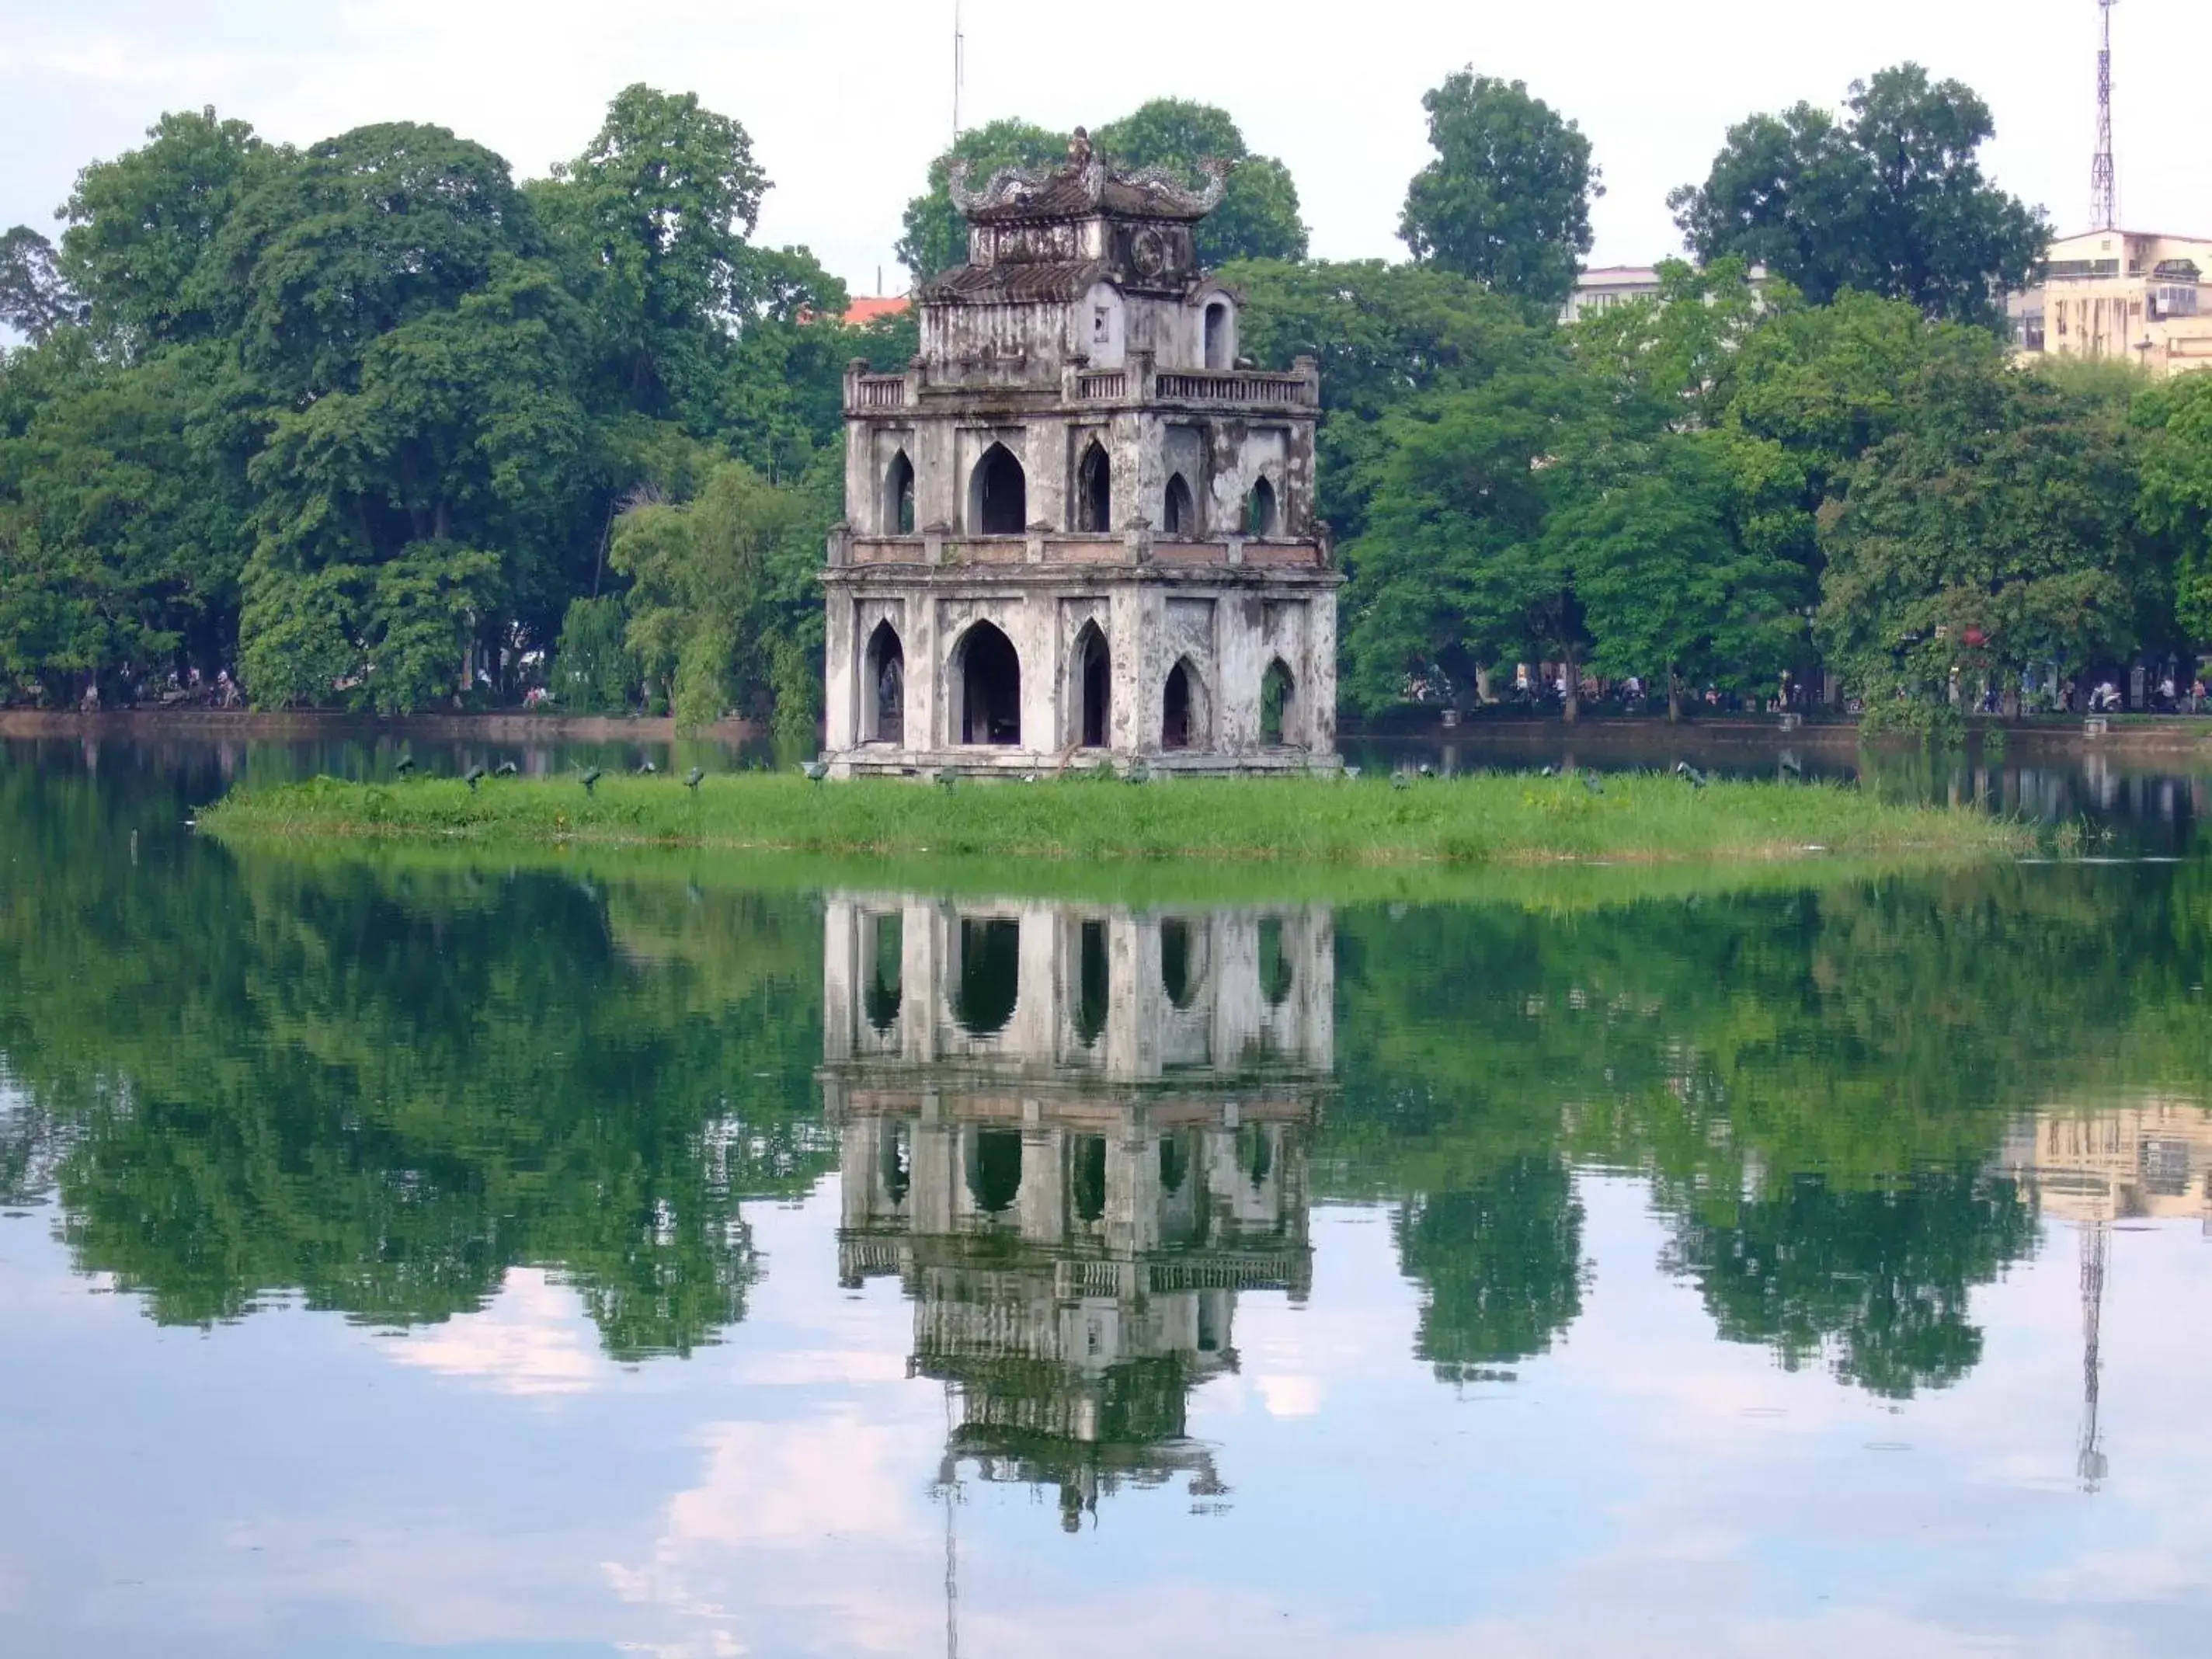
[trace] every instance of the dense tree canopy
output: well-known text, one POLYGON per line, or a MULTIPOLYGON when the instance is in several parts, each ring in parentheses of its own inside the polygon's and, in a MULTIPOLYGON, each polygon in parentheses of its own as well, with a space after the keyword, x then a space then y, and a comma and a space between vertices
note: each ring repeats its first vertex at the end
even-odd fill
MULTIPOLYGON (((579 593, 626 597, 608 557, 611 526, 629 498, 682 499, 722 463, 743 462, 774 482, 823 476, 841 437, 840 374, 854 348, 884 349, 836 324, 844 294, 803 249, 767 249, 751 240, 768 181, 741 124, 681 96, 635 85, 618 94, 582 155, 523 187, 498 155, 441 128, 398 122, 363 127, 294 151, 211 111, 165 115, 140 149, 82 171, 57 248, 22 228, 0 243, 0 308, 29 345, 0 357, 0 678, 67 702, 88 684, 118 691, 168 672, 234 670, 257 704, 407 709, 514 690, 528 664, 542 660, 579 593)), ((700 684, 725 684, 741 657, 804 654, 818 641, 788 605, 748 619, 773 635, 723 636, 732 660, 700 684)))
POLYGON ((1588 139, 1576 125, 1528 93, 1524 83, 1477 75, 1469 68, 1424 95, 1431 144, 1438 153, 1409 185, 1399 232, 1416 260, 1458 272, 1543 306, 1557 307, 1572 292, 1580 258, 1593 244, 1588 205, 1602 190, 1588 139))
POLYGON ((1703 261, 1733 255, 1784 276, 1818 304, 1850 289, 1907 301, 1930 316, 1983 324, 1996 319, 2004 291, 2026 285, 2049 234, 2041 216, 1984 179, 1978 154, 1996 131, 1988 106, 1958 81, 1933 82, 1920 65, 1907 63, 1852 85, 1843 119, 1802 103, 1778 115, 1756 114, 1732 129, 1704 185, 1679 188, 1669 198, 1692 252, 1703 261))

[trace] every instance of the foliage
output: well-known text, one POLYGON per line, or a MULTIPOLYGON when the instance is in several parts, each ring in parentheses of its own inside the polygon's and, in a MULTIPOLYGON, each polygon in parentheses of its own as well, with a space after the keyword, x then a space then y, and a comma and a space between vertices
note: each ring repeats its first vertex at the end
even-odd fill
POLYGON ((2141 514, 2147 531, 2166 538, 2176 553, 2174 605, 2178 619, 2188 640, 2200 647, 2212 647, 2212 375, 2185 376, 2143 392, 2134 406, 2134 420, 2143 434, 2140 463, 2141 514))
POLYGON ((556 647, 548 682, 558 707, 567 713, 600 714, 620 711, 630 704, 642 669, 626 643, 626 608, 622 597, 610 594, 596 598, 579 597, 569 603, 556 647))
POLYGON ((1273 860, 1288 866, 1468 866, 1600 858, 1647 863, 1796 858, 1811 846, 1844 855, 1957 858, 2015 854, 2036 844, 2032 830, 1966 809, 1942 811, 1881 800, 1838 787, 1717 783, 1699 790, 1668 775, 1618 775, 1597 795, 1571 779, 1538 780, 1500 775, 1431 781, 1402 791, 1379 781, 1188 781, 1145 787, 1083 777, 1003 789, 933 790, 892 781, 856 781, 827 791, 793 775, 707 779, 695 794, 671 781, 604 778, 588 793, 572 781, 515 782, 471 792, 455 780, 416 780, 397 788, 324 779, 239 790, 200 815, 203 825, 242 843, 311 840, 473 841, 493 848, 561 843, 637 843, 801 851, 1074 860, 1273 860))
POLYGON ((787 659, 779 665, 774 646, 805 629, 803 613, 812 610, 811 578, 828 520, 807 494, 772 485, 741 463, 730 462, 713 471, 696 501, 683 504, 648 503, 634 508, 617 523, 609 559, 613 569, 633 579, 626 642, 649 680, 663 687, 680 728, 711 723, 732 707, 756 707, 774 702, 778 690, 788 699, 798 677, 787 659))
POLYGON ((1588 139, 1576 125, 1528 93, 1524 83, 1476 75, 1470 67, 1423 95, 1431 145, 1438 155, 1411 181, 1399 231, 1417 262, 1431 263, 1547 307, 1557 307, 1572 293, 1580 256, 1590 249, 1589 201, 1603 192, 1588 139))
POLYGON ((1777 115, 1755 115, 1731 129, 1705 184, 1675 190, 1668 198, 1691 250, 1702 262, 1732 256, 1765 265, 1822 305, 1851 290, 1904 301, 1929 316, 1994 327, 2001 319, 2002 295, 2027 283, 2050 234, 2041 216, 1984 179, 1978 153, 1995 131, 1988 107, 1972 90, 1954 80, 1932 83, 1925 70, 1908 62, 1852 85, 1843 120, 1807 103, 1777 115))
POLYGON ((74 319, 78 305, 61 277, 53 248, 46 238, 27 227, 19 225, 0 234, 0 326, 18 331, 33 343, 43 342, 55 329, 74 319))
MULTIPOLYGON (((1209 160, 1235 161, 1221 205, 1196 228, 1196 252, 1202 264, 1213 266, 1240 259, 1303 259, 1308 245, 1296 188, 1286 166, 1273 158, 1252 155, 1233 118, 1218 107, 1178 99, 1158 99, 1096 129, 1091 136, 1097 151, 1128 167, 1159 167, 1195 179, 1197 163, 1209 160)), ((951 165, 955 157, 968 163, 971 182, 977 186, 1000 167, 1048 168, 1064 165, 1072 137, 1016 118, 1001 118, 961 133, 952 148, 930 161, 924 193, 908 201, 896 254, 915 282, 923 282, 967 260, 967 227, 950 196, 951 165)))
POLYGON ((2051 663, 2072 674, 2140 635, 2139 617, 2154 597, 2142 589, 2146 562, 2137 556, 2131 475, 2118 426, 2073 409, 2047 384, 2006 373, 1948 372, 1930 387, 1918 421, 1875 446, 1854 469, 1848 495, 1824 512, 1820 538, 1828 559, 1816 629, 1826 651, 1874 698, 1898 687, 1941 703, 1954 670, 1989 670, 2012 684, 2029 666, 2051 663))

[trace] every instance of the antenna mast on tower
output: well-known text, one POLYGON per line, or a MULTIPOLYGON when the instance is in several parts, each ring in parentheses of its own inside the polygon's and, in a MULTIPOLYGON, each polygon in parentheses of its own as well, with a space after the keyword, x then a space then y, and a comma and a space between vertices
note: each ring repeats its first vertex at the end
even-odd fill
POLYGON ((2101 42, 2098 62, 2098 147, 2093 163, 2093 228, 2112 229, 2118 226, 2117 185, 2112 135, 2111 60, 2112 9, 2118 0, 2098 0, 2101 25, 2101 42))
MULTIPOLYGON (((954 0, 954 19, 952 65, 952 137, 956 145, 961 134, 961 98, 964 72, 964 34, 963 30, 961 0, 954 0)), ((2100 0, 2101 4, 2109 0, 2100 0)))

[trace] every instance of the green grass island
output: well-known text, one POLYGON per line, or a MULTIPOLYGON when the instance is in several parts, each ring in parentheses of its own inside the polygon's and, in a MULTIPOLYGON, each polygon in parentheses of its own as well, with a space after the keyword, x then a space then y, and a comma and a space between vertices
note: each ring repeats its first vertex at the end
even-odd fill
POLYGON ((1715 781, 1702 788, 1666 772, 1556 776, 1495 773, 1440 779, 1191 779, 1141 784, 1090 776, 939 787, 890 780, 817 783, 794 774, 746 773, 707 777, 694 789, 668 776, 604 776, 588 791, 575 775, 542 779, 483 778, 475 789, 456 778, 362 782, 327 779, 238 787, 199 815, 200 827, 223 841, 247 844, 382 841, 502 847, 625 847, 866 857, 1138 864, 1193 860, 1321 867, 1768 862, 1821 857, 1875 860, 2020 857, 2039 844, 2034 827, 1977 810, 1899 803, 1844 784, 1715 781))

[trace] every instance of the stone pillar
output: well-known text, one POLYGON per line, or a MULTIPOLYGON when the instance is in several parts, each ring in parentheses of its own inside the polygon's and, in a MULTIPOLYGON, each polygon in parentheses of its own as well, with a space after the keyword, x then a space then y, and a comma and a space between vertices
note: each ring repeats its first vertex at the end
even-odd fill
POLYGON ((1337 738, 1337 614, 1334 592, 1326 592, 1308 605, 1308 650, 1299 697, 1305 744, 1316 754, 1334 755, 1337 738))
POLYGON ((933 592, 924 587, 914 595, 908 619, 909 631, 905 645, 906 747, 910 752, 945 747, 945 666, 939 639, 938 602, 933 592))
POLYGON ((830 586, 826 597, 825 634, 825 745, 832 754, 852 748, 857 744, 858 693, 860 641, 856 638, 857 600, 852 590, 841 585, 830 586))
POLYGON ((823 927, 823 1023, 824 1060, 835 1061, 852 1057, 855 1022, 858 918, 854 904, 848 899, 833 898, 825 904, 823 927))
POLYGON ((1117 759, 1125 760, 1146 750, 1142 688, 1146 682, 1143 656, 1146 636, 1145 611, 1152 596, 1134 585, 1125 584, 1112 589, 1109 603, 1108 633, 1110 677, 1109 746, 1117 759))

